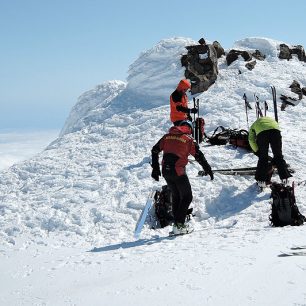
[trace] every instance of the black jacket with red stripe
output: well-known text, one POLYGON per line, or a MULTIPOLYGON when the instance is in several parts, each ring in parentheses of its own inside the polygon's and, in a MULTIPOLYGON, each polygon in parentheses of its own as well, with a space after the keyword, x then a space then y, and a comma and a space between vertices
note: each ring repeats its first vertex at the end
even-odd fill
POLYGON ((170 128, 169 132, 162 137, 153 147, 151 152, 152 154, 152 168, 159 168, 159 153, 163 150, 162 171, 163 176, 171 175, 175 175, 179 176, 187 174, 185 168, 188 162, 188 156, 190 155, 194 156, 196 160, 203 168, 206 172, 212 169, 211 168, 203 154, 199 148, 198 144, 195 142, 191 135, 191 129, 187 126, 174 126, 170 128))

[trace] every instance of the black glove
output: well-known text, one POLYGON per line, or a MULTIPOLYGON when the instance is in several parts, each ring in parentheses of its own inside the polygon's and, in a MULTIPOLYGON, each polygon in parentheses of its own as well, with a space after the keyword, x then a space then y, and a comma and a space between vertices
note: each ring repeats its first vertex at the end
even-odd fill
POLYGON ((159 176, 161 176, 161 173, 159 167, 157 168, 153 168, 151 175, 151 176, 154 180, 159 181, 159 176))
POLYGON ((187 120, 192 122, 192 118, 188 113, 187 118, 187 120))
POLYGON ((190 113, 195 114, 199 111, 198 110, 197 108, 191 108, 190 111, 190 113))
POLYGON ((211 180, 215 179, 214 178, 214 177, 213 173, 211 169, 210 168, 207 172, 206 170, 206 175, 209 175, 211 180))
POLYGON ((199 172, 198 174, 202 176, 206 176, 209 175, 212 181, 214 178, 214 176, 212 171, 211 168, 207 168, 206 171, 204 168, 203 171, 199 171, 199 172))

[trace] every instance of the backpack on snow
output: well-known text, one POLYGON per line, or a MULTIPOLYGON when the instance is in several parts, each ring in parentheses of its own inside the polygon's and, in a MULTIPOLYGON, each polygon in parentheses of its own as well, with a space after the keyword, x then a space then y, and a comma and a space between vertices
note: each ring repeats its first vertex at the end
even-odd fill
POLYGON ((228 129, 226 129, 222 126, 218 126, 214 131, 211 137, 208 137, 207 135, 207 142, 211 144, 212 145, 224 145, 228 143, 229 141, 230 134, 230 130, 228 129))
MULTIPOLYGON (((162 186, 161 190, 157 190, 154 196, 154 205, 156 218, 160 225, 156 224, 155 228, 163 228, 167 226, 173 224, 174 220, 172 209, 172 193, 170 189, 167 185, 163 185, 165 186, 162 186)), ((193 208, 189 208, 187 212, 186 220, 190 219, 190 215, 192 214, 193 208)))
POLYGON ((171 191, 168 187, 167 185, 163 186, 160 191, 156 191, 154 198, 155 213, 158 221, 159 221, 161 229, 162 228, 167 226, 174 221, 172 210, 172 195, 171 191))
POLYGON ((232 130, 230 134, 229 143, 237 147, 239 147, 252 151, 248 140, 249 132, 246 130, 240 129, 242 130, 232 130))
POLYGON ((248 131, 241 129, 242 130, 232 129, 226 129, 222 126, 218 126, 213 133, 214 134, 210 137, 207 136, 207 142, 211 144, 212 145, 224 145, 228 143, 228 142, 236 147, 239 147, 252 151, 252 150, 249 144, 248 137, 249 134, 248 131))
POLYGON ((194 126, 194 138, 197 142, 198 144, 203 142, 205 134, 205 122, 204 118, 199 117, 195 119, 194 126))
POLYGON ((296 204, 296 201, 294 193, 294 186, 285 186, 282 184, 277 183, 273 183, 271 186, 272 210, 269 219, 271 221, 271 225, 276 227, 280 227, 289 225, 296 226, 302 225, 306 220, 305 216, 300 213, 298 208, 296 204))

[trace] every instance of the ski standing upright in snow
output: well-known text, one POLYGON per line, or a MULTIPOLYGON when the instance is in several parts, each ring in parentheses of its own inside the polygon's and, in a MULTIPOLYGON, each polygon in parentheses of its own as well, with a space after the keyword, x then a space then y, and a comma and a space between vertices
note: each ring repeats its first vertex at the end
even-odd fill
POLYGON ((247 127, 249 130, 249 124, 248 113, 248 109, 252 109, 252 108, 249 102, 248 102, 246 94, 244 92, 243 98, 245 102, 245 109, 246 115, 247 127))
POLYGON ((276 91, 275 86, 271 86, 272 94, 273 103, 274 111, 275 121, 279 122, 278 121, 278 117, 277 104, 276 95, 276 91))
POLYGON ((156 190, 157 189, 153 189, 150 194, 147 200, 146 204, 143 209, 139 218, 136 224, 135 230, 134 233, 134 237, 137 239, 139 239, 140 235, 141 232, 150 210, 153 205, 154 201, 154 197, 156 190))

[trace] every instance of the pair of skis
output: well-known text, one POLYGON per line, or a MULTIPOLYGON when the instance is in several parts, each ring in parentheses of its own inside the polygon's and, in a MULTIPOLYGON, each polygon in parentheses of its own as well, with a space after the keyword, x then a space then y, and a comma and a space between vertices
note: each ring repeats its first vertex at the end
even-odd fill
MULTIPOLYGON (((214 174, 215 173, 219 173, 223 175, 238 175, 242 176, 255 175, 257 167, 245 167, 245 168, 219 169, 212 170, 214 174)), ((198 176, 204 176, 205 174, 206 173, 202 170, 198 172, 198 176)), ((288 169, 289 173, 294 173, 294 171, 289 165, 288 169)), ((276 169, 275 172, 276 173, 278 173, 276 169)), ((272 171, 274 172, 274 170, 272 171)))
MULTIPOLYGON (((264 101, 264 108, 263 112, 260 106, 260 103, 258 95, 255 93, 254 92, 254 96, 256 115, 257 119, 260 117, 266 116, 266 113, 268 109, 268 106, 267 101, 264 101)), ((271 86, 271 90, 272 94, 273 106, 275 119, 278 123, 278 112, 277 108, 276 91, 275 86, 271 86)), ((246 117, 248 129, 249 129, 248 110, 252 108, 249 102, 245 93, 244 92, 243 98, 245 102, 245 107, 246 117)))

